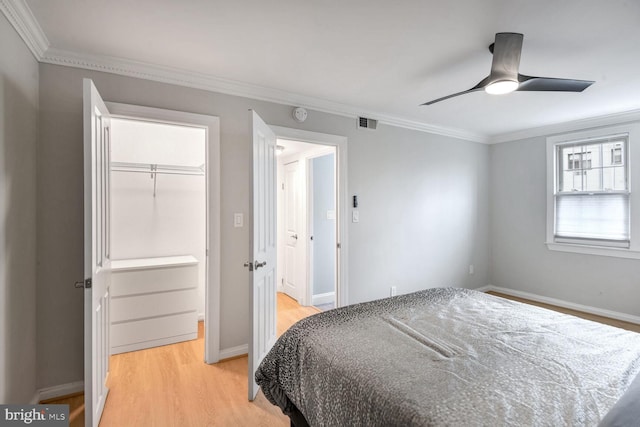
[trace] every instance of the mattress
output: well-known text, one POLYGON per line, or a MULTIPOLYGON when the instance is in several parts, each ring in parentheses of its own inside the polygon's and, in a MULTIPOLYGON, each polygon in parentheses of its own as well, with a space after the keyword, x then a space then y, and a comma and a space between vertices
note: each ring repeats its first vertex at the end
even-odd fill
POLYGON ((302 320, 281 336, 256 372, 256 379, 268 400, 290 415, 302 415, 310 426, 466 426, 481 425, 556 426, 563 425, 596 426, 624 394, 640 371, 640 334, 470 290, 451 288, 437 288, 323 312, 302 320))

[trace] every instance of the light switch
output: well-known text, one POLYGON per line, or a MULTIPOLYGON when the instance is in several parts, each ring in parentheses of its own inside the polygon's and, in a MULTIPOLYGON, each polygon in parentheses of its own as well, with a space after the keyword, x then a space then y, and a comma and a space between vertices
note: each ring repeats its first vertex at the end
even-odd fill
POLYGON ((355 223, 359 222, 359 211, 357 210, 353 210, 352 213, 352 222, 355 223))
POLYGON ((237 228, 243 227, 243 213, 234 213, 234 227, 237 228))
POLYGON ((335 210, 327 210, 326 215, 326 219, 329 220, 335 220, 335 210))

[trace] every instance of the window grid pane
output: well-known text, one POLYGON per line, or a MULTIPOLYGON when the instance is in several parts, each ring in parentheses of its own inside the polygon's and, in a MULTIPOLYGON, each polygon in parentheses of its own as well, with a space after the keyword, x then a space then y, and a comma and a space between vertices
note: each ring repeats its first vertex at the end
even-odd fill
POLYGON ((558 176, 556 185, 557 193, 579 192, 586 191, 590 192, 627 191, 627 174, 625 160, 627 138, 618 138, 613 141, 606 139, 586 144, 562 144, 557 146, 557 164, 558 176))

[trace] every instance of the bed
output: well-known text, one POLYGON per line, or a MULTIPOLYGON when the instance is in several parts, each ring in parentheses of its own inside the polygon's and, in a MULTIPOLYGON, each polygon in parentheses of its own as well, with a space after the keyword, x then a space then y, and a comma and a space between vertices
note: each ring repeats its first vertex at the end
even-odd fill
POLYGON ((466 289, 436 288, 405 295, 345 307, 318 314, 300 321, 282 335, 260 365, 255 376, 266 398, 283 410, 295 426, 471 426, 475 425, 550 426, 596 426, 602 422, 610 426, 632 425, 624 422, 638 422, 640 415, 640 379, 640 334, 466 289))

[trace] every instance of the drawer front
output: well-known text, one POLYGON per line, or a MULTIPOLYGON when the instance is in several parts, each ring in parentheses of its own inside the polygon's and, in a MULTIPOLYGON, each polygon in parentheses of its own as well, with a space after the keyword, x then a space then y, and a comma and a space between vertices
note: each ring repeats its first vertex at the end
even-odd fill
POLYGON ((146 270, 120 271, 116 271, 112 273, 110 290, 112 295, 116 297, 120 296, 142 294, 192 288, 197 288, 198 284, 198 274, 197 265, 179 267, 157 268, 146 270))
POLYGON ((112 297, 111 302, 111 322, 114 323, 181 313, 197 310, 197 293, 196 289, 188 289, 184 290, 131 296, 119 297, 112 297))
POLYGON ((193 333, 197 333, 197 313, 195 312, 143 320, 114 324, 111 327, 111 346, 115 347, 148 341, 156 340, 193 333))

